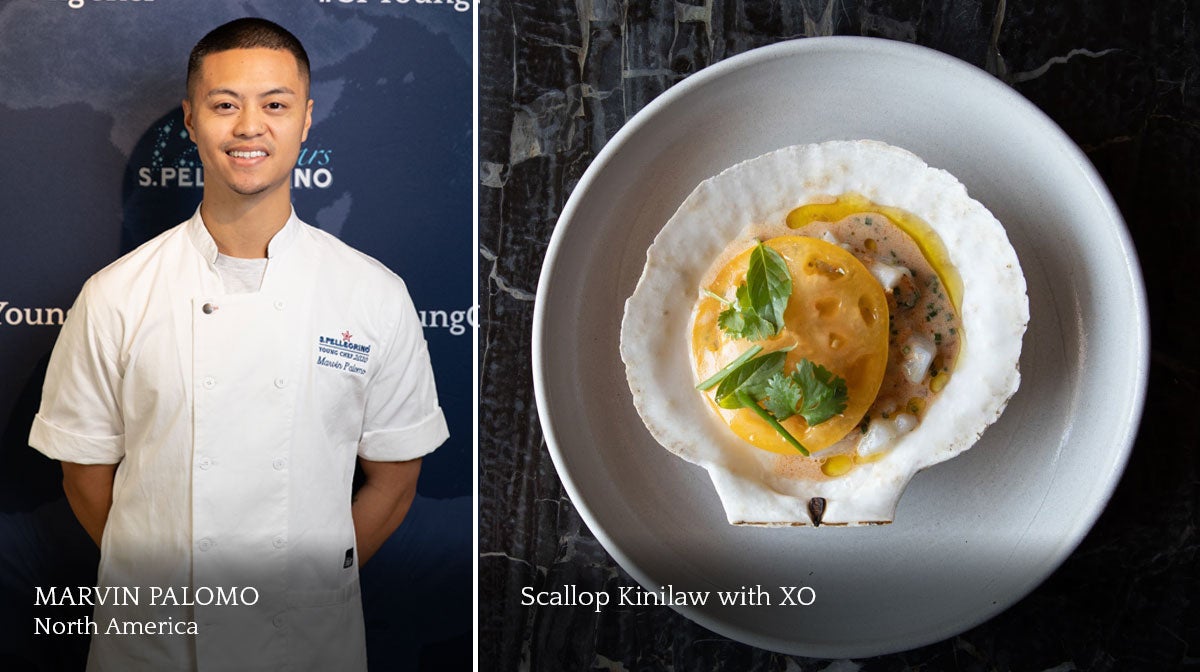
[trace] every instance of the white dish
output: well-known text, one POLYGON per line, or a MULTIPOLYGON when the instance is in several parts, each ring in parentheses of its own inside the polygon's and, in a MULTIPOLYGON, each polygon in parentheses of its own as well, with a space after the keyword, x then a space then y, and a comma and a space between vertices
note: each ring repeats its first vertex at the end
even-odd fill
POLYGON ((1004 610, 1044 580, 1080 542, 1108 501, 1129 455, 1144 399, 1149 340, 1143 284, 1131 243, 1113 200, 1085 156, 1054 123, 1014 91, 976 68, 928 49, 870 38, 834 37, 782 43, 733 57, 684 80, 644 108, 604 147, 571 195, 549 245, 540 280, 534 317, 533 366, 539 413, 549 449, 565 487, 599 541, 645 589, 713 590, 708 605, 675 607, 698 623, 741 642, 786 653, 824 657, 860 657, 904 650, 950 637, 1004 610), (617 348, 621 316, 655 234, 697 183, 741 161, 792 144, 864 137, 899 145, 952 174, 1004 224, 1027 278, 1031 317, 1021 359, 1022 385, 1002 417, 970 452, 919 474, 907 489, 891 526, 853 529, 760 529, 729 526, 706 473, 663 450, 646 431, 633 407, 617 348), (720 607, 716 591, 759 585, 769 593, 773 606, 720 607), (811 606, 779 606, 783 586, 809 586, 817 597, 811 606))

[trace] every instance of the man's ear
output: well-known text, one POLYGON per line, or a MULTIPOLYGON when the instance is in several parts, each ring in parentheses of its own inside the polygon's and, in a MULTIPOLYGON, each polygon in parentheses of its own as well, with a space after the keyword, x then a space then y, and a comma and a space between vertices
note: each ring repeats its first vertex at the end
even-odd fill
POLYGON ((305 119, 301 142, 305 142, 307 139, 308 133, 312 123, 312 114, 314 102, 312 99, 308 99, 306 106, 305 119))
POLYGON ((183 122, 188 134, 190 140, 194 141, 194 136, 192 124, 192 110, 189 99, 182 99, 181 105, 183 113, 183 122))

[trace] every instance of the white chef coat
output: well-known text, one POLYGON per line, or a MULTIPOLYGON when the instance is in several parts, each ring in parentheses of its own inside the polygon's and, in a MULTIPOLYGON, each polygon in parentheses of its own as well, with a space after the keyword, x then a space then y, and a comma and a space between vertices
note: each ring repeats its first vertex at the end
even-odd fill
POLYGON ((227 295, 215 266, 218 248, 197 214, 110 265, 89 279, 68 315, 49 364, 41 407, 32 425, 30 444, 53 459, 86 464, 117 464, 112 506, 101 543, 100 586, 140 586, 138 605, 96 606, 89 670, 363 670, 366 666, 355 540, 350 504, 356 455, 377 462, 418 458, 440 445, 448 436, 419 322, 403 282, 380 263, 292 216, 270 243, 266 273, 259 293, 227 295), (259 596, 255 606, 150 604, 152 588, 175 587, 175 598, 184 603, 181 587, 253 588, 259 596), (121 621, 195 621, 198 635, 105 635, 110 619, 121 621))

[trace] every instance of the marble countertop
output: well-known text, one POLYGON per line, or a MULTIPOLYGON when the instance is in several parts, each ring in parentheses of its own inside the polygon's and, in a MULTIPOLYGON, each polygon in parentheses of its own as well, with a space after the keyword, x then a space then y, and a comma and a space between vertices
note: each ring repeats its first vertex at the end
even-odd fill
POLYGON ((480 5, 480 191, 479 662, 482 670, 948 670, 1200 670, 1200 591, 1198 515, 1200 494, 1197 331, 1200 287, 1187 273, 1200 255, 1200 86, 1200 5, 1174 0, 1144 6, 1121 2, 1008 3, 1003 0, 799 0, 794 2, 561 0, 518 2, 484 0, 480 5), (1015 88, 1058 123, 1095 164, 1124 215, 1141 262, 1150 304, 1152 347, 1148 397, 1134 452, 1113 499, 1083 543, 1048 580, 999 616, 948 640, 892 656, 838 661, 808 659, 757 649, 714 634, 664 606, 592 614, 588 609, 521 607, 521 588, 536 585, 635 585, 588 530, 558 479, 538 424, 530 367, 531 325, 540 266, 558 214, 595 154, 634 113, 688 75, 730 56, 778 41, 824 35, 868 35, 925 45, 974 64, 1015 88))

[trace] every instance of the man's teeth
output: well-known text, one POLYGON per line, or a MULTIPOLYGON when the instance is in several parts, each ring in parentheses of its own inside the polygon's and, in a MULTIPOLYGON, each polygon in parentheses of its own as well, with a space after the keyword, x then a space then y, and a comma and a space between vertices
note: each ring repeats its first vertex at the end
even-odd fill
POLYGON ((264 157, 268 155, 265 151, 258 150, 254 151, 230 151, 229 154, 236 158, 244 158, 242 159, 251 158, 264 157))

